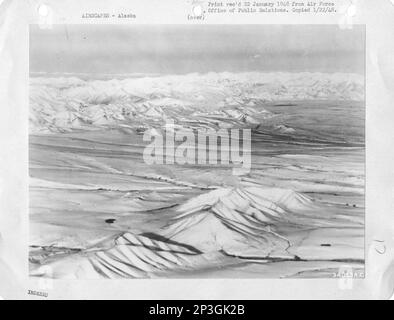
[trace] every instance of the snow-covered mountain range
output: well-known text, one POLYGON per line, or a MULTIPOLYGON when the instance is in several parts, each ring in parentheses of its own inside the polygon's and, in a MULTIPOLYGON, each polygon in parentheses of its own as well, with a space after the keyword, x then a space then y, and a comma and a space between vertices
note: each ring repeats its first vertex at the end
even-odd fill
POLYGON ((30 82, 30 132, 35 133, 67 132, 76 129, 94 129, 100 127, 119 125, 134 128, 159 126, 168 119, 183 125, 231 127, 235 124, 259 124, 259 119, 269 117, 269 113, 263 109, 263 103, 279 101, 314 100, 351 100, 362 101, 364 97, 364 81, 362 75, 337 73, 333 74, 315 73, 250 73, 218 73, 175 75, 105 80, 84 80, 74 77, 31 77, 30 82))

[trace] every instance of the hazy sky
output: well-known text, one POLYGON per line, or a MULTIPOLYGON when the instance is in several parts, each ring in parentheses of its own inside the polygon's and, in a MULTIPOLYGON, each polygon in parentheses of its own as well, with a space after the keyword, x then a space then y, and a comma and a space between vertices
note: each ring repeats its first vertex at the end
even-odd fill
POLYGON ((173 73, 180 74, 193 72, 226 71, 308 71, 364 73, 364 26, 356 26, 352 29, 342 30, 338 26, 318 25, 193 25, 57 25, 52 29, 40 29, 36 24, 30 27, 30 72, 113 73, 173 73))

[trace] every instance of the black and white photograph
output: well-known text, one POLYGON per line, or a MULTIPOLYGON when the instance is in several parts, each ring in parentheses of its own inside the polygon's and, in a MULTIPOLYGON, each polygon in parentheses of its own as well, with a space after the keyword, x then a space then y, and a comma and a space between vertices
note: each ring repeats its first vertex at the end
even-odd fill
POLYGON ((351 273, 354 278, 364 278, 365 184, 365 25, 355 25, 347 29, 336 25, 305 24, 301 25, 218 25, 58 24, 46 29, 32 23, 29 33, 29 274, 31 278, 74 279, 196 278, 229 279, 340 278, 342 273, 351 273))

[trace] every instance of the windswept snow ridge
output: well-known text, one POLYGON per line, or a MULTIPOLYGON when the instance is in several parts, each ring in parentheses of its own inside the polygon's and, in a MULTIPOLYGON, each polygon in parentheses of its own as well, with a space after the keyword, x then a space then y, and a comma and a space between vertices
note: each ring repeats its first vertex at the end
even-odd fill
MULTIPOLYGON (((207 264, 212 256, 201 253, 184 246, 152 239, 142 235, 137 235, 130 233, 124 233, 112 241, 107 248, 99 249, 92 249, 77 253, 59 260, 55 259, 41 261, 52 268, 38 268, 30 273, 33 276, 40 276, 58 278, 108 278, 112 279, 121 278, 146 278, 158 276, 160 273, 186 270, 193 269, 196 265, 207 264), (51 274, 47 274, 48 270, 51 270, 51 274)), ((223 254, 218 253, 219 256, 223 254)))
POLYGON ((202 251, 206 252, 222 250, 230 254, 235 254, 239 256, 250 254, 261 256, 269 256, 274 252, 284 254, 290 243, 283 237, 276 232, 276 226, 281 223, 295 222, 298 218, 293 214, 310 208, 313 204, 309 198, 291 190, 272 188, 247 187, 245 188, 224 188, 218 189, 190 200, 181 206, 178 211, 181 212, 164 232, 165 236, 178 242, 189 244, 202 251))

